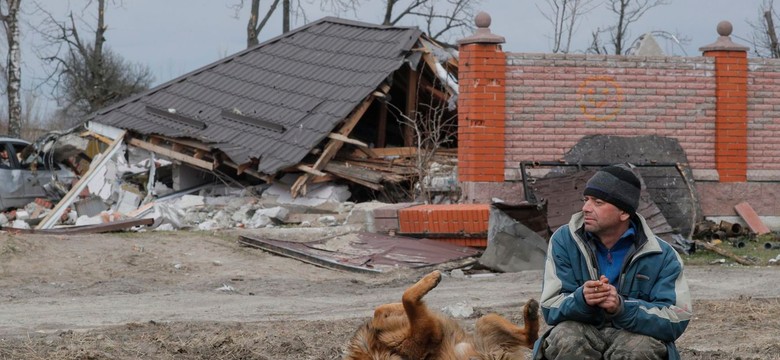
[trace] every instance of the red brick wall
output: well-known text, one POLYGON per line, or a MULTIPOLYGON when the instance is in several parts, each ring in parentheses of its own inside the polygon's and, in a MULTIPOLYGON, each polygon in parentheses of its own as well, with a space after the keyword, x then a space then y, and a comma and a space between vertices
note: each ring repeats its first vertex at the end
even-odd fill
POLYGON ((774 59, 748 59, 747 90, 747 116, 748 120, 747 129, 748 142, 747 146, 749 179, 761 180, 766 179, 780 180, 780 60, 774 59))
POLYGON ((505 55, 499 44, 468 44, 460 46, 459 61, 462 69, 459 73, 459 89, 468 88, 468 91, 462 91, 458 99, 459 116, 458 121, 458 166, 459 181, 480 182, 503 182, 505 173, 504 167, 505 137, 506 90, 505 81, 507 63, 505 55))
POLYGON ((624 136, 655 135, 676 138, 684 149, 693 169, 715 169, 715 60, 707 57, 654 57, 507 53, 507 142, 505 167, 516 170, 520 161, 557 161, 584 136, 597 134, 624 136))

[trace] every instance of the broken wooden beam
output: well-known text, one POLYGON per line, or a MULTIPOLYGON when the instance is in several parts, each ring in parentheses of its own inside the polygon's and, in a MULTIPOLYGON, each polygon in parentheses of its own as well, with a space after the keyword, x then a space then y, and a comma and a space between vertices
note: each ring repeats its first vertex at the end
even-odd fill
POLYGON ((350 138, 344 135, 336 133, 331 133, 327 135, 331 139, 337 140, 342 142, 356 145, 360 147, 368 147, 368 144, 358 140, 350 138))
MULTIPOLYGON (((244 168, 242 172, 243 173, 250 175, 256 178, 264 181, 269 184, 273 182, 273 178, 270 176, 262 174, 255 170, 251 168, 244 168)), ((221 161, 221 164, 228 166, 237 170, 238 172, 239 165, 232 161, 225 159, 221 161)))
POLYGON ((708 250, 729 258, 735 261, 740 264, 745 265, 755 265, 755 263, 744 258, 736 255, 731 252, 724 249, 718 247, 712 244, 699 240, 694 240, 697 247, 702 247, 708 250))
POLYGON ((99 159, 90 168, 70 189, 47 215, 39 223, 35 229, 49 229, 55 225, 65 211, 74 201, 77 197, 87 186, 92 179, 98 174, 98 170, 104 167, 121 147, 120 145, 124 142, 124 137, 127 131, 123 130, 109 147, 102 152, 99 159))
MULTIPOLYGON (((344 136, 348 136, 376 98, 374 95, 370 95, 346 118, 338 133, 344 136)), ((344 142, 331 139, 327 144, 324 150, 312 168, 316 170, 322 170, 325 166, 336 154, 344 142)), ((306 185, 311 179, 313 175, 309 173, 303 173, 295 182, 291 187, 291 197, 296 198, 300 193, 306 194, 306 185)), ((382 84, 378 90, 385 94, 390 91, 390 86, 386 84, 382 84)))
POLYGON ((205 161, 183 153, 158 145, 135 138, 131 138, 128 142, 129 144, 170 158, 176 160, 201 168, 211 171, 215 170, 213 162, 205 161))
POLYGON ((312 175, 320 177, 324 176, 328 175, 327 174, 321 171, 315 169, 309 166, 303 165, 304 164, 300 164, 296 166, 296 169, 312 175))

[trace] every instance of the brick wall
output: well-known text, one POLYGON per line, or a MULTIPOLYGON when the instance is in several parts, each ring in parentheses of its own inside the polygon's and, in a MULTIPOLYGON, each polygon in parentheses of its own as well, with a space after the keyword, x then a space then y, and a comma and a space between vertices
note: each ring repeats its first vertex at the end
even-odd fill
POLYGON ((747 92, 747 116, 749 120, 747 126, 748 179, 759 181, 770 180, 780 180, 780 134, 780 59, 748 59, 747 92))
MULTIPOLYGON (((731 24, 725 21, 718 24, 716 42, 700 48, 704 56, 686 57, 505 53, 506 71, 503 78, 505 105, 495 104, 503 95, 489 91, 501 91, 502 77, 495 73, 501 46, 491 43, 497 36, 489 32, 489 17, 483 20, 465 46, 461 42, 459 119, 460 137, 459 150, 460 171, 466 164, 467 174, 459 176, 466 202, 487 202, 500 185, 513 190, 501 195, 516 195, 516 182, 521 179, 519 164, 524 161, 560 161, 584 136, 607 135, 630 137, 650 135, 676 139, 685 153, 699 190, 704 196, 700 201, 705 216, 733 215, 733 206, 745 200, 756 205, 760 215, 780 216, 780 208, 761 196, 780 191, 780 76, 780 59, 747 59, 748 48, 730 41, 731 24), (505 143, 502 165, 497 166, 495 157, 483 158, 484 154, 492 153, 494 144, 486 139, 501 139, 502 135, 505 143), (503 124, 496 116, 497 109, 506 111, 503 124), (504 174, 502 179, 495 173, 499 167, 504 174), (712 194, 731 194, 727 198, 712 194), (487 189, 480 193, 474 189, 487 189)), ((669 159, 649 159, 664 163, 669 159)), ((523 200, 507 196, 504 200, 523 200)))
MULTIPOLYGON (((683 147, 693 169, 714 169, 715 104, 714 59, 705 57, 647 57, 508 53, 507 58, 507 142, 505 167, 516 170, 520 161, 557 161, 584 136, 597 134, 624 136, 657 135, 676 138, 683 147)), ((507 171, 507 178, 517 178, 517 172, 507 171)))

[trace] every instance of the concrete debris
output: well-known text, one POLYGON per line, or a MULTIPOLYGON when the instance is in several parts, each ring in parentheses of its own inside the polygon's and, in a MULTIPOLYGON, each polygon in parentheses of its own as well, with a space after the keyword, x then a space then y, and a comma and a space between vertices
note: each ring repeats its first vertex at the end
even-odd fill
POLYGON ((480 264, 491 269, 502 272, 517 272, 525 270, 543 269, 546 255, 547 245, 545 239, 535 232, 495 207, 491 207, 490 214, 490 222, 488 232, 488 244, 486 249, 479 260, 480 264))
POLYGON ((216 291, 227 292, 234 292, 236 291, 235 288, 229 285, 225 284, 224 283, 221 287, 216 289, 216 291))
POLYGON ((23 220, 13 220, 12 224, 11 222, 11 227, 21 229, 30 229, 30 225, 26 222, 23 220))

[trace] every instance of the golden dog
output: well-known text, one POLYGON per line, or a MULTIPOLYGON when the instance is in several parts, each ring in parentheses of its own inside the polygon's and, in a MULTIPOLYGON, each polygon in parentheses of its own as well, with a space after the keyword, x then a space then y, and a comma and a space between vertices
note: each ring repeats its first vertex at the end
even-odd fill
POLYGON ((477 320, 474 335, 467 334, 455 319, 430 310, 421 299, 439 284, 442 274, 438 271, 433 271, 406 290, 403 295, 402 302, 382 305, 376 308, 372 319, 358 329, 351 339, 345 360, 506 360, 525 359, 524 348, 531 348, 538 337, 539 325, 538 302, 531 298, 525 305, 523 311, 524 327, 519 327, 498 314, 487 314, 477 320))

